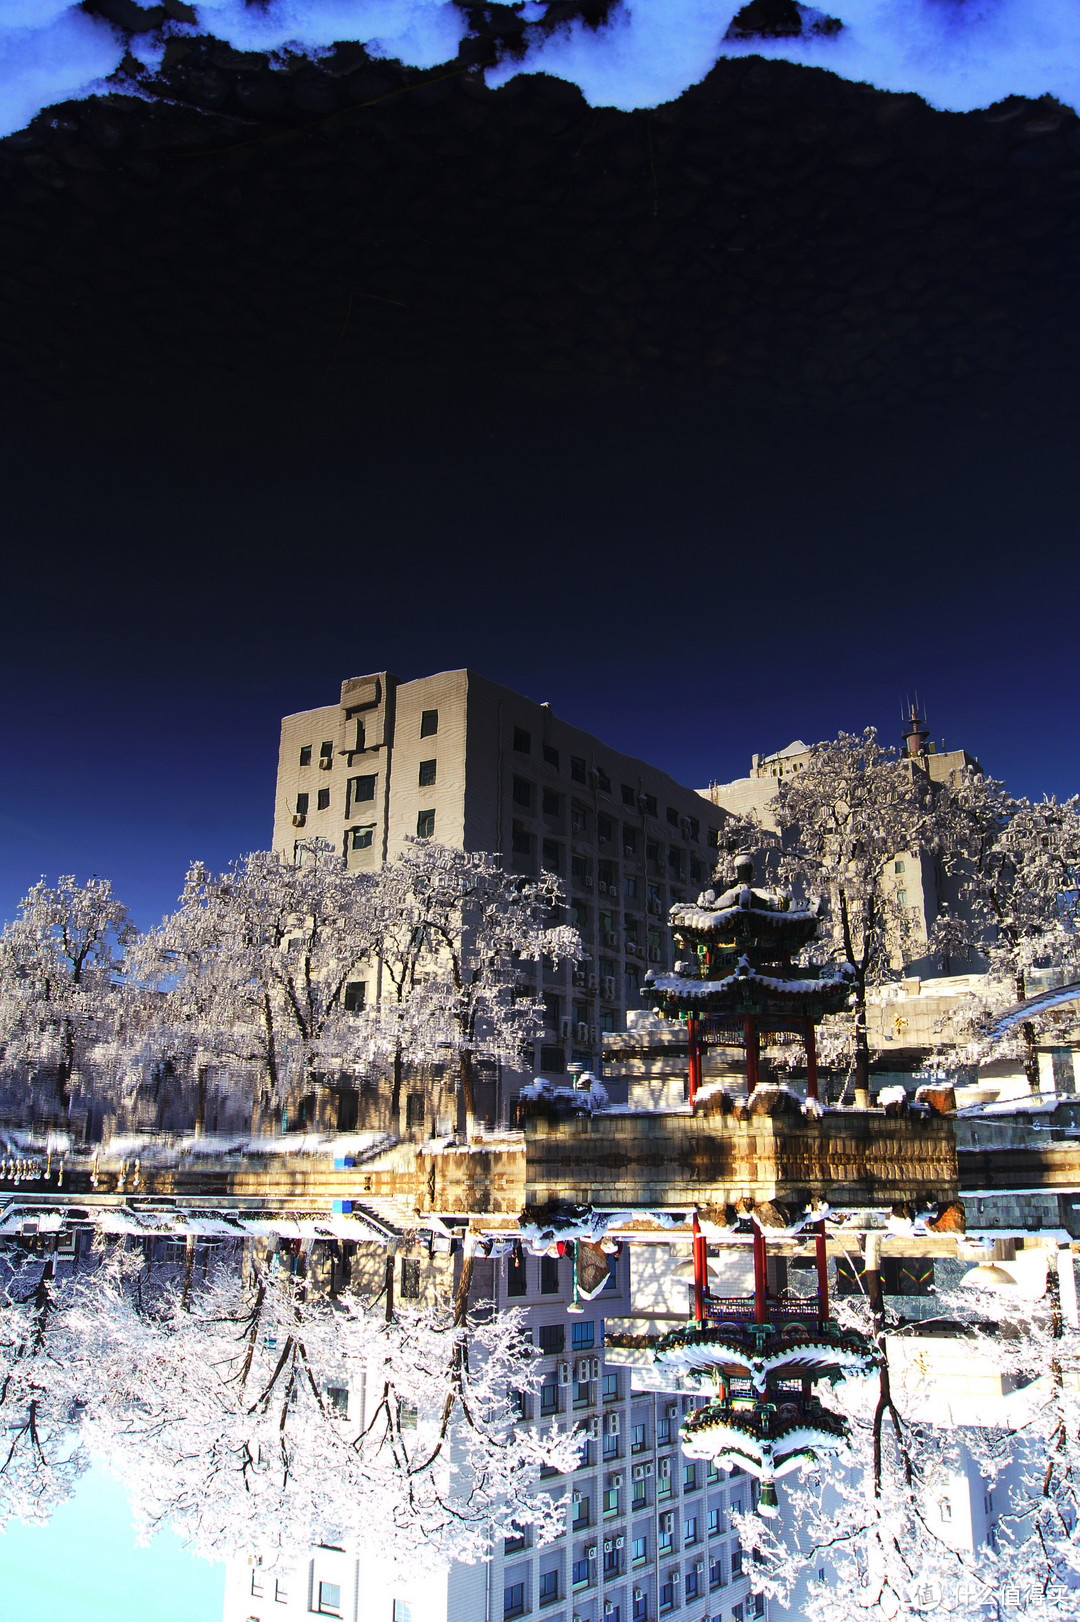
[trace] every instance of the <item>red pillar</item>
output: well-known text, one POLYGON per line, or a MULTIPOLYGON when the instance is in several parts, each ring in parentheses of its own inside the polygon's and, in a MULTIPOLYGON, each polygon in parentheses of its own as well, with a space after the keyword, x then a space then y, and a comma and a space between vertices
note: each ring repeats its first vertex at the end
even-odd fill
POLYGON ((815 1029, 813 1021, 808 1019, 806 1023, 806 1031, 805 1040, 807 1060, 807 1098, 817 1101, 819 1097, 815 1029))
POLYGON ((701 1083, 701 1064, 700 1027, 697 1017, 690 1017, 687 1022, 688 1042, 688 1084, 689 1102, 692 1109, 695 1103, 696 1095, 701 1083))
POLYGON ((692 1253, 694 1273, 694 1296, 695 1318, 700 1325, 704 1320, 704 1297, 707 1287, 707 1250, 706 1241, 700 1230, 698 1217, 695 1211, 692 1226, 693 1237, 692 1246, 692 1253))
POLYGON ((822 1323, 829 1317, 829 1302, 827 1256, 824 1219, 816 1225, 816 1238, 815 1242, 819 1299, 819 1316, 822 1323))
POLYGON ((755 1310, 755 1322, 765 1322, 767 1315, 767 1258, 765 1236, 755 1222, 753 1226, 754 1246, 755 1310))
POLYGON ((758 1085, 759 1077, 759 1039, 757 1025, 753 1016, 747 1015, 744 1021, 748 1093, 752 1093, 758 1085))

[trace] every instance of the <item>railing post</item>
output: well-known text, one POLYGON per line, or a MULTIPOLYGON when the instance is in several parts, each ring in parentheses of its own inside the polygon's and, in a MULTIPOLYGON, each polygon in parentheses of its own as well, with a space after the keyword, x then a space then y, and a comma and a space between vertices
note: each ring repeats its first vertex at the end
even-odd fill
POLYGON ((767 1258, 765 1236, 755 1221, 753 1227, 754 1251, 755 1321, 760 1323, 765 1321, 767 1316, 767 1258))
POLYGON ((704 1320, 704 1296, 707 1285, 707 1252, 706 1241, 700 1231, 699 1220, 696 1211, 693 1216, 692 1229, 693 1234, 692 1249, 694 1276, 694 1310, 696 1322, 700 1325, 704 1320))
POLYGON ((756 1019, 748 1014, 744 1020, 748 1097, 756 1088, 759 1081, 759 1039, 756 1019))
POLYGON ((688 1045, 688 1093, 691 1109, 693 1109, 698 1089, 701 1082, 701 1054, 699 1030, 699 1020, 692 1016, 687 1021, 688 1045))
POLYGON ((823 1219, 816 1226, 815 1246, 818 1283, 819 1307, 819 1317, 822 1323, 828 1320, 829 1312, 829 1300, 827 1255, 825 1229, 825 1223, 823 1219))

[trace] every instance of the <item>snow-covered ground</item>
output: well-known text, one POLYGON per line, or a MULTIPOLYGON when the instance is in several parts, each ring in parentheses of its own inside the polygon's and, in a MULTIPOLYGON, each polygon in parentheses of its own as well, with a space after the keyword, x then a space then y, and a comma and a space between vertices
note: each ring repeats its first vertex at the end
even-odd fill
MULTIPOLYGON (((969 112, 1013 95, 1054 97, 1069 106, 1080 107, 1080 8, 1071 0, 839 0, 820 11, 802 4, 803 33, 795 38, 732 40, 724 38, 741 5, 730 0, 618 0, 604 28, 594 30, 573 19, 553 29, 527 29, 525 57, 489 68, 486 81, 494 88, 520 73, 544 73, 578 84, 588 104, 629 110, 656 107, 701 81, 720 58, 756 55, 823 69, 888 91, 915 92, 936 108, 969 112), (836 32, 814 31, 827 15, 842 24, 836 32)), ((360 41, 376 56, 427 70, 454 59, 469 26, 465 13, 444 0, 270 0, 263 6, 239 0, 199 0, 194 24, 174 22, 126 35, 111 23, 83 11, 76 0, 4 0, 0 10, 0 135, 22 129, 42 107, 93 93, 119 68, 127 51, 152 74, 161 63, 167 38, 210 34, 241 51, 318 55, 340 41, 360 41)), ((519 0, 514 8, 533 26, 557 10, 559 0, 519 0)), ((134 0, 145 10, 151 0, 134 0)))

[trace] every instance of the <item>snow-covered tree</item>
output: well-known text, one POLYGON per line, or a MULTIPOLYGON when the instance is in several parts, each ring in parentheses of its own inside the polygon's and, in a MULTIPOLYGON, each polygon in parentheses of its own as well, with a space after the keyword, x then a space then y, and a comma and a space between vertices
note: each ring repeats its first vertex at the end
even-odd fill
POLYGON ((315 1070, 324 1065, 347 1065, 367 1050, 367 1036, 347 1006, 349 983, 356 978, 378 939, 374 923, 372 878, 347 871, 339 855, 324 842, 312 841, 299 864, 289 864, 273 853, 255 852, 235 862, 224 874, 214 875, 198 862, 189 869, 179 909, 138 944, 130 969, 155 1004, 151 1023, 159 1050, 178 1052, 198 1067, 225 1056, 253 1065, 259 1073, 263 1107, 287 1102, 312 1085, 315 1070))
POLYGON ((372 1014, 382 1042, 395 1061, 395 1098, 400 1094, 400 1056, 428 1057, 449 1051, 456 1053, 468 1131, 472 1131, 476 1117, 474 1078, 477 1058, 518 1063, 524 1044, 542 1028, 543 1006, 534 992, 535 964, 580 958, 580 941, 575 929, 549 921, 563 899, 562 883, 550 873, 535 881, 504 873, 495 857, 482 853, 467 853, 423 840, 408 840, 404 854, 375 877, 381 932, 374 955, 385 970, 381 1008, 372 1014))
POLYGON ((91 1449, 126 1483, 144 1536, 168 1523, 197 1550, 218 1557, 256 1550, 268 1562, 310 1543, 344 1543, 393 1556, 412 1569, 434 1560, 480 1558, 515 1526, 530 1524, 541 1542, 561 1529, 562 1506, 533 1488, 543 1464, 571 1469, 580 1444, 571 1437, 521 1424, 513 1392, 534 1389, 540 1376, 516 1314, 499 1314, 473 1324, 431 1309, 383 1314, 351 1295, 309 1299, 302 1282, 287 1272, 254 1267, 242 1284, 233 1272, 219 1271, 186 1299, 177 1285, 160 1293, 150 1313, 136 1311, 130 1292, 111 1281, 97 1308, 108 1326, 95 1372, 98 1392, 110 1394, 87 1422, 91 1449))
POLYGON ((55 1249, 43 1259, 5 1254, 0 1261, 0 1530, 12 1519, 30 1523, 47 1523, 54 1509, 74 1492, 89 1460, 80 1435, 83 1382, 92 1348, 83 1344, 78 1328, 72 1320, 75 1289, 71 1276, 58 1276, 55 1249))
POLYGON ((936 788, 916 763, 879 744, 873 727, 857 736, 841 733, 835 740, 813 746, 802 770, 781 780, 773 806, 780 842, 775 858, 779 877, 802 895, 818 895, 828 904, 832 939, 823 943, 830 955, 854 966, 853 1042, 856 1086, 865 1095, 870 1080, 866 1004, 868 990, 895 976, 913 933, 912 914, 899 902, 891 871, 898 853, 936 848, 938 840, 936 788))
POLYGON ((57 1101, 65 1109, 70 1105, 76 1074, 91 1052, 114 1036, 121 1016, 122 998, 119 982, 122 954, 135 932, 126 907, 114 897, 110 881, 94 877, 81 886, 73 876, 63 876, 53 889, 42 878, 21 901, 17 918, 0 933, 0 1055, 9 1073, 24 1065, 32 1076, 47 1070, 54 1078, 57 1101))
MULTIPOLYGON (((981 1013, 1027 998, 1029 970, 1036 966, 1063 966, 1074 975, 1080 974, 1080 795, 1061 802, 1049 798, 1035 804, 1009 794, 1002 783, 969 769, 942 799, 943 859, 958 879, 958 905, 939 919, 931 938, 932 947, 943 957, 981 955, 991 971, 983 1010, 975 1010, 972 1033, 978 1035, 981 1013)), ((1019 1031, 1026 1070, 1033 1090, 1039 1087, 1036 1021, 1024 1020, 1019 1031)))

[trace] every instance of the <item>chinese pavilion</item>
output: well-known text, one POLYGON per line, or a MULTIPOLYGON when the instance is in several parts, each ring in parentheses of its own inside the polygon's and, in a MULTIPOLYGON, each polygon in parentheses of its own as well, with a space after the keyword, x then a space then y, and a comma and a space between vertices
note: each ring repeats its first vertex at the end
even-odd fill
MULTIPOLYGON (((814 1383, 869 1371, 875 1359, 869 1342, 830 1324, 824 1219, 816 1224, 817 1295, 793 1301, 769 1295, 766 1230, 750 1212, 754 1267, 754 1298, 721 1299, 709 1293, 706 1241, 694 1216, 694 1314, 692 1323, 661 1338, 654 1351, 656 1361, 715 1397, 686 1418, 680 1436, 687 1455, 741 1467, 761 1481, 760 1512, 776 1513, 775 1478, 842 1449, 847 1429, 842 1417, 827 1410, 813 1393, 814 1383)), ((693 1110, 701 1081, 702 1042, 745 1047, 748 1094, 759 1087, 760 1035, 788 1030, 801 1036, 807 1052, 807 1099, 818 1099, 815 1027, 822 1017, 849 1004, 853 969, 846 964, 815 968, 794 966, 793 959, 818 934, 818 908, 794 908, 787 895, 754 887, 751 858, 736 860, 734 885, 720 894, 707 889, 694 904, 673 906, 670 916, 676 949, 683 954, 671 974, 648 976, 644 989, 660 1017, 686 1022, 689 1041, 689 1099, 693 1110)))

